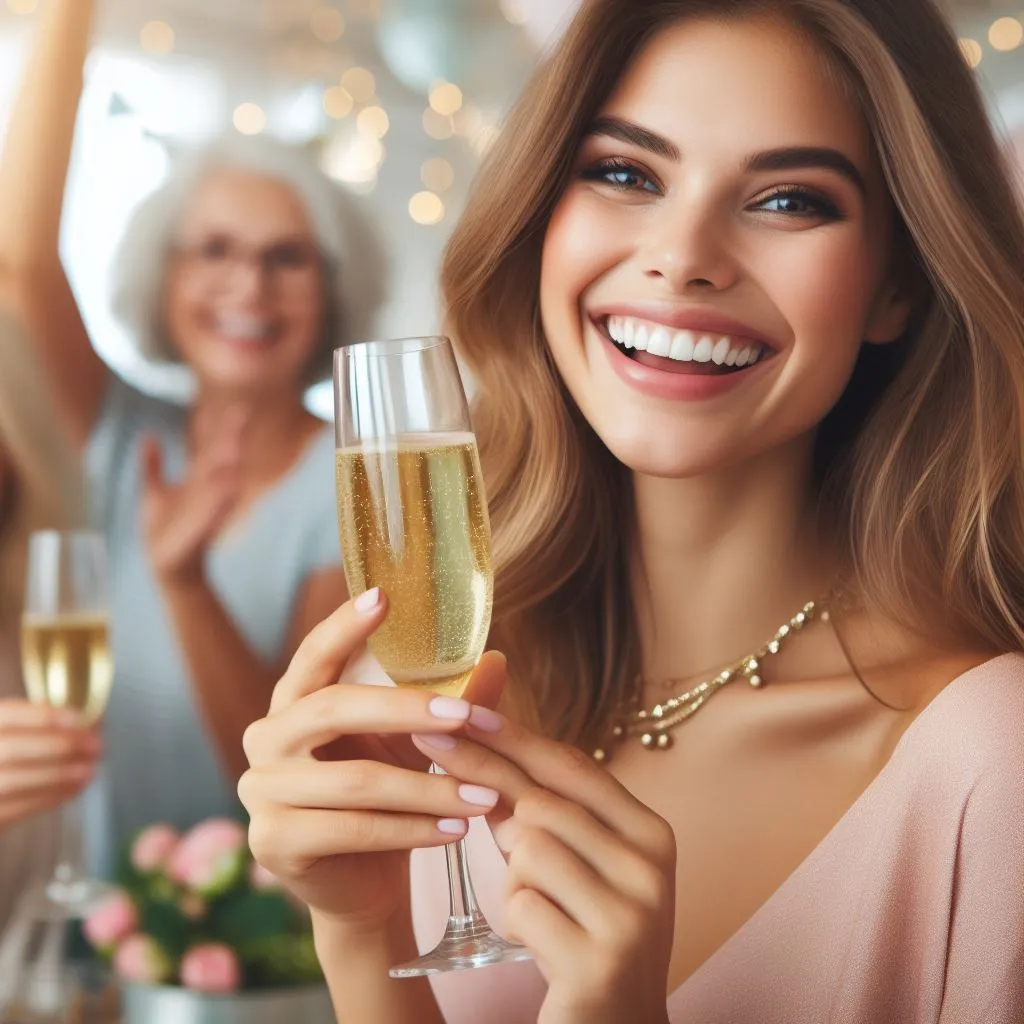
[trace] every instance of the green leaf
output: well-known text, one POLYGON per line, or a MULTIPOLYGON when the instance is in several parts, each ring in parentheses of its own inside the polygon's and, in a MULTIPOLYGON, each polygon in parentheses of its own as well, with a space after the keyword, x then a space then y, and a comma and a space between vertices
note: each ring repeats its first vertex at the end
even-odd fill
POLYGON ((179 960, 190 944, 190 937, 194 927, 175 902, 160 900, 152 900, 143 905, 141 909, 141 930, 156 940, 174 960, 179 960))
POLYGON ((261 893, 242 891, 230 894, 211 905, 207 919, 207 929, 222 941, 233 947, 243 956, 247 947, 290 931, 294 928, 295 912, 288 900, 280 893, 261 893))

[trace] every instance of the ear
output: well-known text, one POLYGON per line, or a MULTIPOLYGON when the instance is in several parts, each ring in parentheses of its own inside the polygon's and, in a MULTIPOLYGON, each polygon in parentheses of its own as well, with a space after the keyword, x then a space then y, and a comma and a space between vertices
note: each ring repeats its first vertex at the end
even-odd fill
POLYGON ((865 341, 871 344, 887 344, 899 340, 906 330, 913 306, 912 300, 905 290, 894 286, 885 285, 881 290, 870 312, 864 335, 865 341))

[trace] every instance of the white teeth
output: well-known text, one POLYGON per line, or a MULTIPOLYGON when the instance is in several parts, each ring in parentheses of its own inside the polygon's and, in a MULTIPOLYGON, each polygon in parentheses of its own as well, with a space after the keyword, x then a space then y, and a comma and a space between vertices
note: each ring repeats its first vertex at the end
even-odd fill
POLYGON ((711 361, 714 347, 714 341, 708 336, 703 336, 696 345, 694 350, 693 361, 700 363, 706 363, 711 361))
POLYGON ((694 352, 695 342, 693 334, 688 331, 680 331, 675 333, 669 355, 672 359, 680 361, 692 361, 694 352))
POLYGON ((271 332, 271 324, 266 318, 241 315, 225 314, 216 315, 215 321, 216 329, 221 333, 232 336, 237 339, 258 341, 267 339, 271 332))
MULTIPOLYGON (((647 352, 653 355, 682 362, 715 363, 716 365, 740 368, 756 363, 765 353, 764 346, 728 336, 698 335, 689 330, 673 331, 664 325, 640 320, 627 316, 609 316, 605 323, 606 331, 612 340, 628 349, 647 352)), ((238 330, 246 326, 255 338, 255 318, 223 318, 238 330)), ((259 326, 268 333, 269 326, 258 320, 259 326)))
POLYGON ((656 327, 650 334, 647 345, 647 350, 650 354, 665 357, 669 356, 672 343, 672 337, 668 329, 663 327, 656 327))

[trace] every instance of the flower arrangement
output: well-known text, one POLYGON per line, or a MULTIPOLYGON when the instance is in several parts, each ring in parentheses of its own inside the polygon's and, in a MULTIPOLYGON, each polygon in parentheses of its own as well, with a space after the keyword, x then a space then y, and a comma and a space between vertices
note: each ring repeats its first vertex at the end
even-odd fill
POLYGON ((117 891, 91 914, 84 923, 84 935, 122 980, 153 985, 176 984, 195 991, 220 994, 244 990, 312 984, 322 980, 307 914, 282 888, 275 878, 252 860, 243 825, 227 819, 210 819, 182 835, 166 825, 153 825, 137 835, 123 862, 117 891))

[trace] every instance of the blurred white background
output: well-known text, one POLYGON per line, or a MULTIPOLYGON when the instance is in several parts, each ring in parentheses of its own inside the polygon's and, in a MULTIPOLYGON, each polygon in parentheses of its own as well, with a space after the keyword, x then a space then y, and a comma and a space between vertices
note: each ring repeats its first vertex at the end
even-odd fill
MULTIPOLYGON (((427 333, 438 329, 436 277, 439 255, 461 208, 478 161, 500 128, 501 118, 545 46, 571 12, 575 0, 106 0, 88 73, 64 232, 65 256, 94 339, 108 361, 142 386, 171 393, 182 389, 183 380, 139 366, 107 307, 109 264, 121 230, 134 205, 161 181, 175 148, 224 131, 267 132, 316 149, 327 172, 365 195, 395 254, 391 298, 377 329, 380 337, 427 333)), ((965 56, 983 78, 995 120, 1024 137, 1024 0, 960 0, 952 5, 965 56)), ((5 124, 32 28, 45 0, 0 0, 0 125, 5 124)), ((330 416, 330 393, 323 388, 310 397, 316 411, 330 416)))

